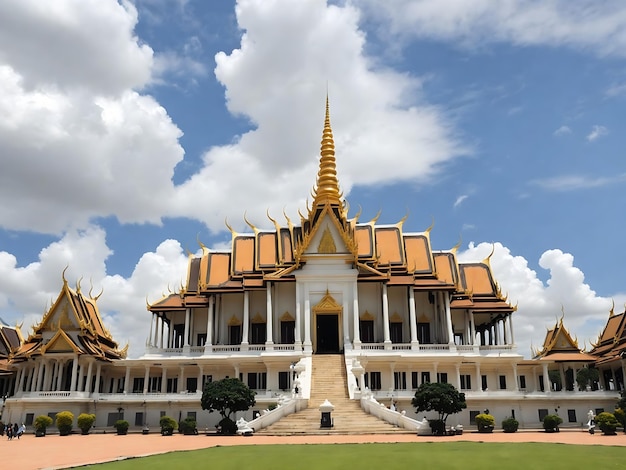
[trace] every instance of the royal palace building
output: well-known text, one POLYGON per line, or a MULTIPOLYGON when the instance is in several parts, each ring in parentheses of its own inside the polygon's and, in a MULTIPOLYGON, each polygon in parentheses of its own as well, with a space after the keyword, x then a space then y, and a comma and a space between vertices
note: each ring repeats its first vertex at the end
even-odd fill
POLYGON ((202 410, 199 402, 205 382, 236 376, 256 392, 256 407, 241 415, 258 432, 317 432, 320 427, 320 407, 333 411, 332 431, 387 432, 414 428, 418 417, 410 403, 417 387, 424 382, 449 382, 465 394, 468 408, 448 420, 471 429, 475 415, 488 409, 498 422, 514 416, 523 428, 540 427, 543 415, 557 413, 564 419, 563 426, 581 427, 590 411, 612 410, 624 385, 625 314, 612 314, 593 351, 583 352, 560 321, 547 333, 542 349, 529 361, 515 349, 515 308, 503 297, 488 260, 460 264, 455 249, 433 250, 430 227, 421 232, 404 232, 404 220, 386 224, 349 215, 337 176, 334 144, 327 102, 318 171, 311 205, 298 221, 279 222, 268 215, 269 229, 261 229, 246 220, 251 231, 240 234, 231 229, 232 241, 228 252, 203 248, 200 256, 190 256, 185 287, 148 306, 151 321, 145 355, 129 360, 101 321, 96 298, 68 285, 64 275, 59 297, 27 338, 7 343, 0 386, 5 392, 2 420, 32 424, 34 416, 64 411, 96 413, 96 428, 107 428, 123 416, 135 430, 157 426, 160 416, 195 417, 200 429, 213 429, 221 417, 202 410), (583 384, 579 370, 597 367, 599 376, 583 384))

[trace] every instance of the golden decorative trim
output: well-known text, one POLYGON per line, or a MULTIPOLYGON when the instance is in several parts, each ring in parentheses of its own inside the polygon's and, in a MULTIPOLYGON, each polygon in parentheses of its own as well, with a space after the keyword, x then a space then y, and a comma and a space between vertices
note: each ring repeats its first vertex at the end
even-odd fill
POLYGON ((327 226, 322 235, 320 242, 318 246, 318 253, 329 254, 333 254, 337 252, 336 246, 333 238, 328 226, 327 226))
POLYGON ((403 318, 396 312, 394 312, 390 317, 389 319, 390 323, 403 323, 403 318))
POLYGON ((242 321, 234 315, 232 315, 227 324, 229 326, 237 326, 242 325, 242 321))
POLYGON ((279 320, 282 322, 283 321, 295 321, 295 318, 291 315, 289 311, 285 311, 283 315, 281 316, 279 320))
POLYGON ((360 316, 360 320, 363 321, 371 321, 375 320, 375 317, 367 310, 360 316))
POLYGON ((327 292, 317 305, 313 306, 313 313, 334 312, 342 312, 342 306, 336 302, 336 301, 328 291, 327 292))

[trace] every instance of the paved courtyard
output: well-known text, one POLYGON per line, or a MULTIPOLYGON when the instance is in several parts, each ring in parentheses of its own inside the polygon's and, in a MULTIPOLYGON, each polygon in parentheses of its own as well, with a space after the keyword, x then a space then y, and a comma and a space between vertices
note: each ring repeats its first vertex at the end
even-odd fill
POLYGON ((498 432, 491 434, 480 434, 476 432, 466 432, 462 435, 446 437, 432 437, 409 434, 383 435, 341 435, 280 437, 276 436, 253 436, 249 437, 233 436, 228 437, 212 435, 185 436, 179 435, 164 437, 157 433, 145 435, 137 434, 118 436, 114 433, 82 435, 76 434, 69 436, 49 435, 43 438, 37 438, 31 434, 10 441, 5 437, 0 438, 0 453, 5 464, 12 469, 28 470, 69 468, 88 464, 122 459, 134 456, 152 455, 171 451, 200 449, 218 446, 247 445, 286 444, 396 442, 462 441, 503 442, 545 442, 570 444, 626 446, 626 435, 604 436, 598 433, 593 435, 579 430, 567 430, 559 433, 553 433, 522 431, 509 434, 498 432))

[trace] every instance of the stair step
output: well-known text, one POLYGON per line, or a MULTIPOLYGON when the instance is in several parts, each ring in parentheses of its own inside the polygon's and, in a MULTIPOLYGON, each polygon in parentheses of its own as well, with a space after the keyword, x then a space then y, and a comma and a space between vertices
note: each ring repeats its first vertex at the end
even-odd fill
POLYGON ((367 413, 361 409, 359 401, 349 399, 344 355, 313 355, 311 391, 309 402, 309 407, 299 412, 288 415, 265 429, 260 430, 255 434, 268 435, 295 435, 366 434, 379 434, 414 433, 401 428, 396 427, 367 413), (333 428, 320 428, 320 422, 321 416, 318 408, 325 400, 329 400, 335 407, 332 413, 333 428))

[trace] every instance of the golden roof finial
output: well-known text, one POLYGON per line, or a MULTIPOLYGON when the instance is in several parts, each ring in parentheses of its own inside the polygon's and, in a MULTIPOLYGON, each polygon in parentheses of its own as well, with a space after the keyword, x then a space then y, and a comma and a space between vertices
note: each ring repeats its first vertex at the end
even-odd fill
POLYGON ((325 120, 321 144, 320 159, 320 165, 315 190, 315 194, 313 206, 322 205, 327 202, 334 204, 341 205, 340 199, 341 195, 336 169, 334 141, 330 122, 329 101, 327 94, 326 101, 326 105, 325 120))

